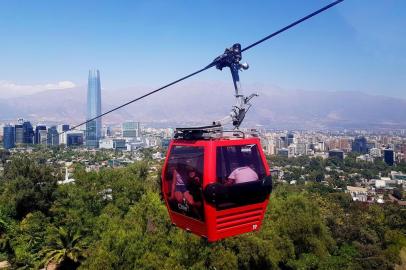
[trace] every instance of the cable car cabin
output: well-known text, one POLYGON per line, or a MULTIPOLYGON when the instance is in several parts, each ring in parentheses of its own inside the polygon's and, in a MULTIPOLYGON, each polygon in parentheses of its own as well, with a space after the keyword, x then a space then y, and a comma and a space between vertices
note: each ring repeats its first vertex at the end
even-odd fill
POLYGON ((262 222, 272 187, 272 182, 269 173, 269 169, 258 138, 237 138, 187 139, 175 139, 171 141, 162 174, 162 190, 172 223, 181 228, 208 239, 210 243, 224 238, 248 232, 259 230, 262 222))

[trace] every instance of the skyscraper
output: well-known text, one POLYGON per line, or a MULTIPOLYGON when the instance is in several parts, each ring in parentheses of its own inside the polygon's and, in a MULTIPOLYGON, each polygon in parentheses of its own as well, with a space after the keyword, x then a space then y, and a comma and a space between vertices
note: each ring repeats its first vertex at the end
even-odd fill
POLYGON ((47 135, 48 137, 47 132, 49 131, 45 130, 39 130, 39 141, 38 143, 43 145, 47 145, 47 135))
MULTIPOLYGON (((101 114, 101 92, 100 75, 99 70, 90 70, 88 80, 87 103, 87 121, 101 114)), ((86 146, 92 148, 98 148, 99 144, 99 140, 101 137, 101 131, 102 127, 101 122, 101 118, 97 118, 99 119, 93 120, 86 124, 86 146)))
POLYGON ((15 147, 15 127, 10 125, 5 125, 3 129, 3 145, 5 149, 10 149, 15 147))
POLYGON ((352 144, 352 151, 364 154, 368 153, 368 146, 367 141, 365 137, 357 137, 352 144))
POLYGON ((24 134, 23 125, 19 123, 15 125, 15 142, 17 145, 25 143, 24 142, 24 134))
POLYGON ((394 150, 392 149, 384 149, 384 162, 389 165, 392 166, 394 165, 394 150))
POLYGON ((29 121, 25 121, 23 124, 24 140, 24 144, 33 144, 34 132, 33 128, 30 122, 29 121))
POLYGON ((51 146, 55 146, 59 144, 59 134, 56 126, 52 126, 48 129, 47 140, 47 144, 51 146))
POLYGON ((47 143, 47 139, 46 137, 47 133, 47 129, 45 125, 38 124, 36 127, 35 132, 35 144, 45 144, 47 143))
POLYGON ((70 127, 69 124, 62 124, 57 126, 57 131, 59 135, 59 144, 65 144, 65 146, 67 142, 66 141, 66 136, 64 136, 64 132, 68 131, 70 127))
POLYGON ((294 134, 292 133, 288 133, 287 136, 287 146, 291 145, 292 143, 293 145, 294 139, 294 134))

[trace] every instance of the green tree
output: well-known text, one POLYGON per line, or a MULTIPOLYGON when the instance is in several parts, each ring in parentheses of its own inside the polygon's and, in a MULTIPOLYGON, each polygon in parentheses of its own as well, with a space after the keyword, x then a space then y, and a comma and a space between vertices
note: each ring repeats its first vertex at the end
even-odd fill
POLYGON ((18 219, 22 219, 27 214, 34 211, 42 211, 43 213, 47 213, 55 197, 55 191, 57 187, 57 181, 59 178, 59 170, 43 164, 39 164, 34 160, 30 158, 21 156, 17 156, 5 165, 4 181, 0 184, 1 186, 0 203, 9 208, 18 219))
POLYGON ((51 227, 47 236, 47 242, 45 246, 41 251, 43 258, 42 262, 46 265, 53 263, 57 265, 62 269, 66 268, 69 269, 79 266, 80 262, 84 260, 84 257, 86 246, 83 239, 83 235, 79 231, 75 231, 68 228, 60 227, 59 228, 51 227))
POLYGON ((46 230, 50 224, 49 218, 46 217, 43 213, 39 212, 34 212, 26 215, 24 219, 20 223, 18 227, 15 231, 11 232, 11 246, 13 250, 12 259, 15 265, 21 267, 28 266, 32 268, 38 268, 41 263, 40 251, 45 242, 46 230))
MULTIPOLYGON (((270 205, 268 216, 265 220, 264 229, 272 231, 278 236, 276 241, 283 241, 283 245, 286 246, 286 250, 292 251, 275 257, 281 260, 273 265, 282 265, 297 268, 307 264, 310 269, 314 262, 315 256, 320 260, 329 256, 335 245, 334 241, 328 228, 325 223, 318 206, 307 194, 303 192, 297 193, 286 190, 287 186, 279 186, 273 195, 270 205)), ((280 243, 275 243, 271 245, 277 247, 281 245, 280 243)), ((278 249, 272 252, 280 252, 278 249)))

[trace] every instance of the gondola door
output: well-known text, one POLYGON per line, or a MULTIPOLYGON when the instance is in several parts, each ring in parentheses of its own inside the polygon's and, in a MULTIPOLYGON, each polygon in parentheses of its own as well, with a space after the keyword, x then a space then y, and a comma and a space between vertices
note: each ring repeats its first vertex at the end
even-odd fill
POLYGON ((206 217, 204 209, 203 190, 203 183, 207 173, 209 164, 207 151, 211 151, 206 146, 206 141, 179 141, 172 141, 168 150, 167 158, 163 169, 162 186, 163 194, 165 199, 172 223, 174 225, 203 237, 207 235, 206 217))

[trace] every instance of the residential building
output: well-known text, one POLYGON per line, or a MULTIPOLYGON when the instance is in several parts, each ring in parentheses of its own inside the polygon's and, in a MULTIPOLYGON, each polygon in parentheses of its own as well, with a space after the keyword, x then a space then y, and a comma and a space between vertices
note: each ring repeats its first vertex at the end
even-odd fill
POLYGON ((369 151, 370 155, 375 158, 380 157, 381 157, 381 150, 378 148, 371 148, 369 151))
POLYGON ((347 188, 346 193, 350 193, 351 197, 352 197, 353 201, 367 202, 368 198, 368 189, 366 188, 361 187, 347 186, 347 188))

